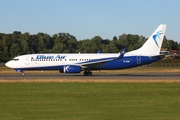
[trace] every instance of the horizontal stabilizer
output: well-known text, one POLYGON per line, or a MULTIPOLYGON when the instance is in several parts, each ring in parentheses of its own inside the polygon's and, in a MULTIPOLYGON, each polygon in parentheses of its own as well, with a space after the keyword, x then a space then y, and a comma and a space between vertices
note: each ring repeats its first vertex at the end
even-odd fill
POLYGON ((165 57, 165 55, 163 54, 158 54, 160 55, 149 56, 152 58, 161 58, 161 59, 165 57))

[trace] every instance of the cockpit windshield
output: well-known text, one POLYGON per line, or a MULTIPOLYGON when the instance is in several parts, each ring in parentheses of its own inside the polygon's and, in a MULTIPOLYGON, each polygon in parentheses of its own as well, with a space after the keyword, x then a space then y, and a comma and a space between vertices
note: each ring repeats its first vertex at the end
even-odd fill
POLYGON ((19 59, 11 59, 14 61, 19 61, 19 59))

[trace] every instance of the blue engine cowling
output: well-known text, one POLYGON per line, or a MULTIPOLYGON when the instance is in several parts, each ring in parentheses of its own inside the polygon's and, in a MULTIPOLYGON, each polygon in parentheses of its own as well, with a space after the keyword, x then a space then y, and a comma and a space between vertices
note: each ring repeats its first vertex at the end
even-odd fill
POLYGON ((81 67, 79 66, 71 65, 67 65, 65 66, 64 67, 63 72, 66 73, 80 73, 81 71, 81 67))

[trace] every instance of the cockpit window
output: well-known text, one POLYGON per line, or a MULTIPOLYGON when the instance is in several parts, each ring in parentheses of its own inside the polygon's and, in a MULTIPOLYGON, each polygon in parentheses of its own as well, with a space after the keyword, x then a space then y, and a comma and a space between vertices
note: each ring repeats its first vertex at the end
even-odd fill
POLYGON ((13 59, 13 61, 19 61, 19 59, 13 59))

